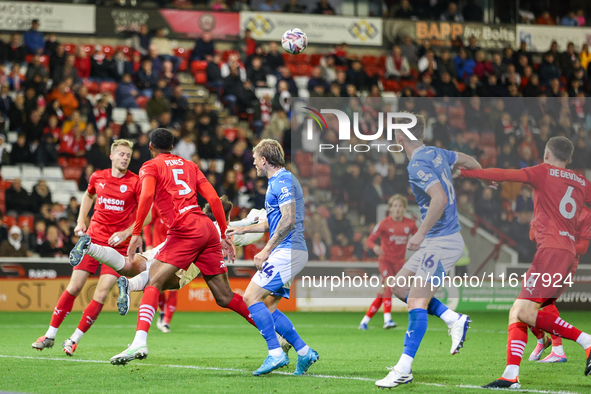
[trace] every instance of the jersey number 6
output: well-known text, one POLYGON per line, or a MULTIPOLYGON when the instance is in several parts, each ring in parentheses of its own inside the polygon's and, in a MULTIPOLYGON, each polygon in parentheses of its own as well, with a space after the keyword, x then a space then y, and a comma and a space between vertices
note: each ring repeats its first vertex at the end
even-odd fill
POLYGON ((559 211, 565 219, 570 219, 574 217, 577 209, 576 202, 572 197, 572 193, 574 189, 572 186, 568 186, 567 190, 560 202, 559 211), (567 212, 567 206, 571 204, 571 210, 567 212))
POLYGON ((188 184, 184 181, 178 178, 178 176, 183 174, 184 173, 182 169, 172 169, 173 176, 175 181, 175 184, 180 185, 184 187, 184 189, 179 190, 179 195, 182 196, 189 194, 192 191, 188 184))

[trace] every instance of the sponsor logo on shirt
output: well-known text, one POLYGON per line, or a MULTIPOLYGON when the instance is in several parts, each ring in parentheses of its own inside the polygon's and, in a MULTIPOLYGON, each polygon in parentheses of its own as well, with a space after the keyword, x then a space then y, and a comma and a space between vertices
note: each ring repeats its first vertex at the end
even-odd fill
POLYGON ((559 231, 559 235, 564 236, 568 236, 574 243, 575 241, 575 237, 570 234, 569 232, 565 231, 559 231))
POLYGON ((407 244, 408 240, 408 236, 403 236, 393 235, 389 237, 389 241, 391 242, 393 241, 398 245, 407 244))
POLYGON ((109 198, 105 198, 101 196, 100 196, 98 200, 98 203, 104 205, 104 209, 123 212, 124 210, 125 201, 117 199, 109 198))

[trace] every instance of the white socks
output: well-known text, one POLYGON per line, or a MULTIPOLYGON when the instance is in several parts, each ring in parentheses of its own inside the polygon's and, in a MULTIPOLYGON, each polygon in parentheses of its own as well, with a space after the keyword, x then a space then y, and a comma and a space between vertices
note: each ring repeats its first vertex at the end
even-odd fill
POLYGON ((281 347, 275 349, 269 350, 269 355, 270 355, 276 358, 281 357, 281 356, 283 353, 283 351, 281 347))
POLYGON ((88 250, 88 251, 85 253, 94 258, 98 261, 112 268, 116 271, 121 270, 125 265, 125 257, 120 254, 114 249, 110 247, 106 246, 101 246, 91 243, 88 250))
POLYGON ((385 313, 383 314, 384 318, 384 323, 388 323, 391 319, 392 321, 391 314, 392 313, 385 313))
POLYGON ((502 377, 506 379, 513 380, 517 378, 519 374, 519 366, 517 365, 507 365, 502 377))
POLYGON ((552 350, 556 355, 563 356, 565 355, 562 344, 558 346, 554 346, 553 345, 552 350))
POLYGON ((546 336, 542 337, 544 338, 537 339, 537 343, 539 344, 543 344, 542 345, 546 342, 545 341, 546 336))
POLYGON ((412 369, 412 367, 413 357, 410 356, 406 354, 402 354, 398 362, 395 367, 399 372, 407 374, 411 373, 412 369))
POLYGON ((149 271, 144 271, 129 280, 129 290, 132 291, 143 291, 145 288, 149 280, 149 271))
POLYGON ((135 335, 134 340, 130 346, 130 348, 136 348, 138 347, 147 345, 147 338, 148 334, 147 332, 142 330, 138 330, 135 335))
POLYGON ((577 343, 583 347, 585 349, 586 349, 591 346, 591 335, 590 335, 586 333, 582 332, 577 339, 576 342, 577 343))
POLYGON ((55 339, 56 333, 57 335, 58 328, 57 328, 50 326, 45 335, 48 339, 49 338, 55 339))
POLYGON ((296 352, 300 356, 305 356, 308 352, 309 348, 310 349, 308 345, 305 345, 303 348, 296 352))
POLYGON ((81 338, 84 334, 84 332, 83 332, 77 328, 74 333, 70 338, 73 342, 78 343, 81 338))
POLYGON ((366 315, 365 315, 362 320, 361 323, 362 324, 368 324, 370 322, 371 318, 366 315))
POLYGON ((449 328, 451 328, 455 322, 459 319, 460 315, 454 311, 450 309, 447 309, 440 317, 445 323, 448 327, 449 328))

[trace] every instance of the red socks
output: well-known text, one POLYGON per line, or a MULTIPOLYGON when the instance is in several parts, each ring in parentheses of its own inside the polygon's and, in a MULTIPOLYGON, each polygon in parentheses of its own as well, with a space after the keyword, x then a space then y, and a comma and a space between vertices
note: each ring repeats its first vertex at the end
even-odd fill
MULTIPOLYGON (((366 314, 367 317, 372 318, 376 313, 379 309, 382 304, 383 299, 381 295, 380 295, 373 301, 367 313, 366 314)), ((390 308, 391 306, 391 299, 390 301, 390 308)))
POLYGON ((538 328, 531 326, 529 326, 529 328, 532 333, 538 340, 543 339, 544 339, 545 335, 545 332, 542 330, 538 328))
POLYGON ((65 289, 60 297, 56 306, 54 310, 50 325, 50 326, 55 328, 59 328, 64 319, 71 311, 73 307, 76 297, 72 295, 65 289))
POLYGON ((95 322, 104 305, 94 300, 92 300, 89 305, 85 308, 80 322, 78 326, 78 329, 85 333, 92 325, 95 322))
POLYGON ((536 321, 536 327, 540 328, 549 333, 571 340, 576 341, 582 332, 573 326, 551 313, 541 310, 538 313, 536 321))
POLYGON ((519 366, 526 346, 528 337, 527 328, 528 326, 522 322, 517 322, 509 325, 508 333, 507 352, 507 365, 515 365, 519 366))
POLYGON ((386 313, 391 313, 392 299, 392 289, 389 287, 387 287, 384 293, 383 298, 383 305, 384 307, 383 312, 386 313))
POLYGON ((165 305, 164 312, 165 312, 163 321, 165 324, 169 324, 176 309, 177 301, 177 291, 175 290, 169 290, 168 293, 165 305))
POLYGON ((165 310, 166 299, 166 295, 165 291, 162 291, 159 295, 158 302, 158 306, 160 310, 160 311, 164 312, 165 310))
POLYGON ((157 288, 153 286, 147 286, 144 290, 144 294, 142 298, 140 303, 138 319, 136 331, 143 331, 148 332, 152 322, 158 304, 159 292, 157 288))
POLYGON ((227 308, 234 311, 243 317, 251 324, 256 327, 256 325, 250 315, 248 308, 244 302, 242 296, 234 292, 234 296, 227 306, 227 308))
MULTIPOLYGON (((559 317, 559 312, 554 303, 549 305, 543 308, 543 311, 551 314, 557 317, 559 317)), ((562 344, 562 338, 558 336, 552 334, 551 336, 552 338, 553 346, 561 346, 562 344)))

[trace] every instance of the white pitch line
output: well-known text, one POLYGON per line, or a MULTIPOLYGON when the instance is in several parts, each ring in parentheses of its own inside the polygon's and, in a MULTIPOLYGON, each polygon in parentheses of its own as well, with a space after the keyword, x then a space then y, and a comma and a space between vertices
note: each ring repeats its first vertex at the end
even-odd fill
MULTIPOLYGON (((206 367, 186 365, 173 365, 159 364, 141 363, 136 366, 145 366, 202 370, 240 372, 252 372, 249 370, 230 368, 210 367, 206 367)), ((88 360, 68 358, 54 358, 23 356, 18 356, 0 355, 0 358, 5 358, 29 360, 60 361, 86 363, 110 364, 110 361, 100 360, 88 360)), ((347 380, 370 381, 374 383, 375 379, 350 376, 325 375, 317 374, 306 374, 305 377, 316 378, 347 380)), ((496 389, 502 391, 526 393, 553 394, 578 394, 580 393, 565 391, 558 391, 527 389, 523 389, 516 390, 510 390, 496 389)), ((452 387, 464 389, 474 389, 491 390, 485 389, 479 386, 467 385, 450 385, 434 383, 418 382, 413 382, 413 384, 441 387, 452 387)), ((274 371, 273 374, 292 375, 291 373, 279 371, 274 371)))

